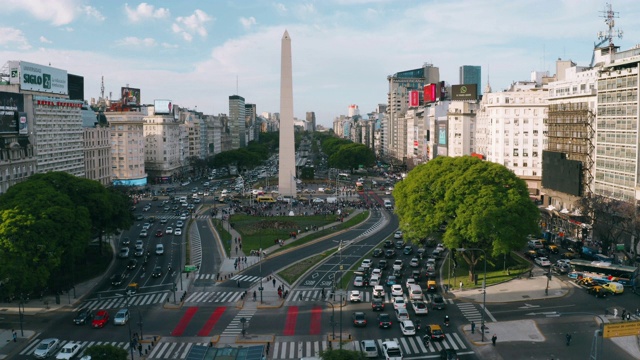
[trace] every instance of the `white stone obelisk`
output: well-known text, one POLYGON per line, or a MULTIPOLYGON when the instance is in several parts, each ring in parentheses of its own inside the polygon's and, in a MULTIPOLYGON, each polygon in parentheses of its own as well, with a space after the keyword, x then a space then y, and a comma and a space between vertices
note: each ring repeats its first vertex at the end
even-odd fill
POLYGON ((279 195, 296 197, 296 186, 295 177, 296 173, 295 162, 295 154, 294 133, 293 110, 292 69, 291 40, 287 31, 285 30, 281 43, 281 83, 280 106, 279 166, 279 195))

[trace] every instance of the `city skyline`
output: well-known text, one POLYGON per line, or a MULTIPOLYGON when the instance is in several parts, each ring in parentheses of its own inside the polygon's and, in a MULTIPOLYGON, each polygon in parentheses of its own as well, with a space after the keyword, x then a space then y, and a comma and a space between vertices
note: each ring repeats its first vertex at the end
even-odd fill
MULTIPOLYGON (((318 123, 328 127, 336 116, 347 114, 349 104, 357 104, 362 115, 373 111, 378 103, 386 104, 388 88, 386 77, 397 72, 421 67, 426 61, 440 68, 441 79, 451 84, 457 84, 459 67, 463 65, 482 66, 482 89, 489 77, 493 91, 502 91, 514 81, 528 80, 531 71, 548 71, 553 75, 557 57, 587 66, 590 61, 597 32, 607 30, 602 17, 606 1, 546 1, 544 9, 537 0, 506 4, 497 0, 441 2, 427 1, 343 0, 298 2, 292 1, 213 2, 183 1, 178 8, 171 1, 157 1, 152 4, 115 1, 107 3, 79 0, 0 0, 0 7, 6 15, 0 30, 0 64, 12 60, 24 60, 63 69, 85 78, 85 98, 99 97, 101 76, 105 78, 105 95, 116 99, 122 86, 140 87, 142 103, 152 104, 154 99, 170 99, 177 105, 215 115, 229 112, 228 96, 238 94, 256 106, 258 112, 279 112, 279 41, 286 27, 296 40, 291 52, 297 63, 292 70, 296 118, 305 119, 306 112, 315 111, 318 123)), ((617 12, 616 27, 624 31, 624 37, 613 41, 624 50, 633 47, 640 37, 637 25, 640 5, 631 1, 614 1, 613 10, 617 12)))

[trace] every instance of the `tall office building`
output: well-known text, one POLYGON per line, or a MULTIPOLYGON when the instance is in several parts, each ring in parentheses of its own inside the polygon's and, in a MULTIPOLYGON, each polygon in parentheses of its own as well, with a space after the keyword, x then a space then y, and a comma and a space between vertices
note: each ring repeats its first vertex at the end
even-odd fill
POLYGON ((292 76, 291 40, 287 31, 285 30, 281 43, 281 84, 280 107, 279 163, 279 193, 283 196, 296 196, 295 169, 295 151, 294 128, 293 103, 292 76))
POLYGON ((308 124, 309 128, 310 131, 314 132, 316 128, 316 119, 315 112, 307 112, 306 115, 306 120, 308 124))
POLYGON ((459 84, 477 84, 478 95, 482 95, 481 76, 481 66, 464 65, 459 67, 459 84))
POLYGON ((231 143, 232 149, 238 149, 242 147, 246 147, 245 120, 246 122, 245 115, 246 110, 245 107, 245 99, 238 95, 229 96, 229 125, 231 133, 231 143))

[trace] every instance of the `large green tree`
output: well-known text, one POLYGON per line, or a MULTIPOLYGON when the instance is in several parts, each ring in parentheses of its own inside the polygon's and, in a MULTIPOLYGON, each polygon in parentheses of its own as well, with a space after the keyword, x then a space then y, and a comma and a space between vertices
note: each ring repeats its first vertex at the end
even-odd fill
POLYGON ((373 150, 362 144, 349 143, 338 147, 336 151, 329 156, 328 162, 329 166, 341 169, 348 169, 352 171, 361 165, 367 168, 373 166, 375 163, 375 155, 373 150))
POLYGON ((320 358, 323 360, 361 360, 365 359, 364 354, 358 351, 343 349, 328 349, 320 352, 320 358))
MULTIPOLYGON (((499 164, 484 161, 468 156, 462 157, 439 157, 412 170, 403 181, 396 185, 393 195, 396 202, 396 212, 399 216, 401 228, 411 240, 423 239, 444 227, 443 242, 449 249, 462 248, 479 248, 494 257, 522 247, 526 242, 527 235, 538 232, 537 225, 539 218, 539 211, 530 199, 526 184, 505 167, 499 164)), ((482 257, 480 252, 469 251, 460 253, 469 265, 470 274, 473 278, 475 266, 482 257)))

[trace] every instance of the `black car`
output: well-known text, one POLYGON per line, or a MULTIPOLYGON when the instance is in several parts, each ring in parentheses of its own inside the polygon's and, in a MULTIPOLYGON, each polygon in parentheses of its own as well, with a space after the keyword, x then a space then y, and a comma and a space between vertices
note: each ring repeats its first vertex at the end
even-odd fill
POLYGON ((371 304, 373 312, 374 311, 383 311, 384 309, 384 302, 382 298, 373 298, 371 304))
POLYGON ((420 276, 420 271, 416 270, 413 270, 412 273, 411 278, 413 278, 417 283, 420 279, 421 275, 420 276))
POLYGON ((379 257, 383 256, 384 253, 383 253, 382 249, 377 248, 373 250, 372 255, 374 257, 379 257))
POLYGON ((401 280, 403 278, 403 274, 401 270, 394 270, 392 274, 392 275, 396 277, 396 279, 401 280))
POLYGON ((386 269, 388 265, 387 261, 383 259, 378 262, 378 267, 379 269, 384 270, 386 269))
POLYGON ((115 273, 117 274, 113 274, 110 279, 113 286, 117 286, 121 285, 123 280, 125 277, 124 273, 115 273))
POLYGON ((398 249, 402 249, 405 245, 403 241, 401 240, 395 242, 395 248, 398 249))
POLYGON ((354 326, 362 327, 366 326, 367 322, 365 313, 363 312, 354 312, 352 315, 352 321, 354 326))
POLYGON ((127 264, 127 269, 135 269, 137 267, 137 263, 138 263, 136 259, 131 259, 127 264))
POLYGON ((392 241, 390 240, 386 240, 384 243, 384 248, 392 248, 394 246, 392 241))
POLYGON ((160 266, 156 266, 153 271, 152 273, 152 277, 157 278, 162 276, 162 268, 160 266))
POLYGON ((389 249, 385 251, 385 258, 392 258, 396 257, 396 253, 395 250, 391 249, 389 249))
POLYGON ((128 237, 124 237, 121 242, 122 245, 129 245, 130 243, 130 239, 128 237))
POLYGON ((413 247, 410 245, 406 245, 408 246, 405 246, 403 250, 403 254, 408 255, 412 254, 413 252, 413 247))
POLYGON ((378 320, 379 328, 390 328, 392 323, 389 314, 385 313, 381 313, 380 315, 379 313, 377 320, 378 320))
POLYGON ((445 309, 446 307, 446 305, 442 296, 437 294, 433 296, 432 301, 432 309, 439 309, 437 310, 445 309))
POLYGON ((93 319, 93 315, 92 311, 86 308, 84 308, 80 310, 79 311, 74 319, 74 324, 78 325, 82 325, 86 323, 91 321, 93 319))

